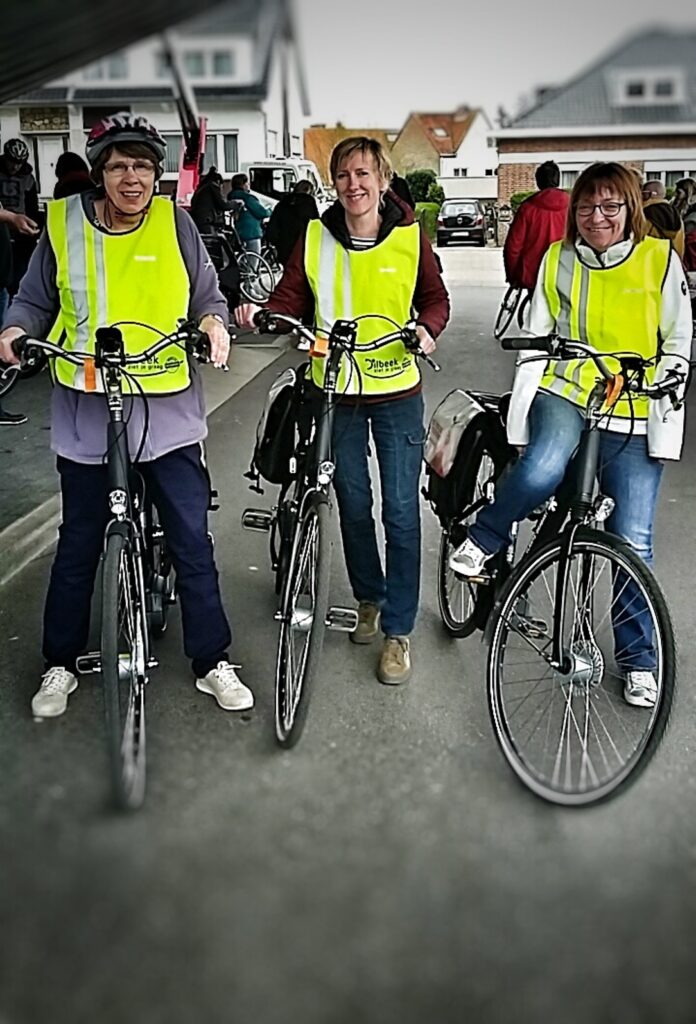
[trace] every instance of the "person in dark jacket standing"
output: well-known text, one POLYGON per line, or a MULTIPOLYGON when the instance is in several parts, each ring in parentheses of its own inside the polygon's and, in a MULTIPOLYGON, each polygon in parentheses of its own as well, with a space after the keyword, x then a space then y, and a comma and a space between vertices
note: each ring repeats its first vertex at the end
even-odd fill
POLYGON ((269 217, 270 213, 250 191, 248 176, 240 173, 233 176, 231 180, 231 190, 228 194, 228 200, 238 200, 243 202, 244 208, 237 217, 236 225, 238 233, 246 250, 261 254, 261 240, 263 236, 263 222, 269 217))
POLYGON ((275 247, 280 263, 285 267, 299 238, 304 236, 306 227, 310 220, 318 219, 319 213, 313 194, 312 183, 306 180, 296 182, 293 191, 280 200, 273 211, 267 226, 265 235, 267 242, 275 247))
MULTIPOLYGON (((14 213, 27 216, 33 221, 37 221, 39 212, 37 184, 31 166, 28 162, 29 151, 25 141, 14 137, 5 143, 0 161, 0 203, 3 208, 14 213)), ((11 295, 15 294, 35 246, 35 239, 24 235, 12 235, 13 255, 13 276, 8 288, 11 295)))
POLYGON ((239 204, 236 200, 230 201, 225 199, 222 190, 223 178, 215 167, 211 167, 207 174, 202 177, 192 197, 190 213, 200 233, 211 233, 225 226, 225 212, 234 210, 239 204))
MULTIPOLYGON (((9 303, 9 286, 12 280, 12 243, 9 229, 11 228, 24 234, 35 236, 38 232, 38 227, 36 223, 24 215, 5 210, 0 206, 0 329, 9 303)), ((20 425, 28 420, 25 414, 7 412, 0 403, 0 425, 20 425)))
POLYGON ((390 189, 404 202, 413 210, 415 210, 415 202, 407 180, 395 173, 394 173, 390 182, 390 189))
MULTIPOLYGON (((415 356, 399 340, 380 350, 378 360, 367 346, 394 323, 405 324, 417 309, 417 336, 422 352, 431 353, 450 316, 449 299, 435 255, 409 207, 388 189, 392 171, 389 155, 377 140, 362 136, 343 139, 333 150, 329 169, 338 198, 319 220, 310 221, 267 305, 269 310, 303 318, 314 305, 317 324, 328 333, 337 319, 354 317, 360 321, 353 367, 344 359, 337 384, 341 399, 336 408, 334 423, 335 484, 346 564, 359 615, 358 625, 351 638, 354 643, 371 643, 382 631, 384 638, 376 675, 383 684, 396 685, 406 682, 411 674, 410 635, 414 628, 419 602, 421 551, 419 482, 424 438, 421 375, 415 356), (386 542, 386 559, 383 565, 377 541, 369 465, 370 446, 376 454, 381 482, 381 515, 386 542), (388 322, 359 318, 368 314, 381 314, 388 322)), ((234 312, 238 326, 252 326, 257 306, 245 303, 234 312)), ((322 386, 326 360, 312 358, 311 381, 322 386)))
POLYGON ((65 198, 71 195, 80 193, 94 188, 94 183, 91 177, 86 163, 80 155, 70 151, 65 151, 58 158, 55 165, 56 182, 53 193, 53 199, 65 198))
POLYGON ((653 237, 664 238, 668 239, 682 260, 684 256, 684 228, 680 215, 673 205, 666 198, 666 187, 658 178, 645 181, 641 188, 644 215, 649 224, 648 234, 653 237))
POLYGON ((521 204, 509 230, 503 251, 506 279, 511 286, 534 290, 541 261, 549 246, 563 237, 565 232, 569 200, 568 194, 559 188, 560 172, 557 164, 547 160, 536 169, 535 176, 539 191, 521 204))

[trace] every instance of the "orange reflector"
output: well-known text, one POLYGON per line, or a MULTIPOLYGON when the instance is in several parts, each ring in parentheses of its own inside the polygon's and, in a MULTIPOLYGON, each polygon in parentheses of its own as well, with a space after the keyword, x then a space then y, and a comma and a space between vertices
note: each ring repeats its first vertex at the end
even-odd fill
POLYGON ((616 403, 619 398, 624 386, 624 378, 622 374, 615 374, 611 381, 607 382, 605 398, 605 403, 608 408, 612 408, 616 403))
POLYGON ((310 357, 315 357, 324 358, 328 353, 328 337, 323 337, 321 338, 315 338, 310 351, 310 357))
POLYGON ((97 386, 95 360, 92 357, 84 361, 84 375, 85 391, 89 392, 93 392, 97 390, 97 386))

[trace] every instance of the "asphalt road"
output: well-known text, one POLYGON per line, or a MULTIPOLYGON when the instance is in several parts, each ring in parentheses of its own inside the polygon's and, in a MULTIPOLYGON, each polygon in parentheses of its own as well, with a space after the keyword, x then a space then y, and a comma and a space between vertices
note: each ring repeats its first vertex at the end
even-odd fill
MULTIPOLYGON (((188 1024, 193 1021, 274 1024, 387 1024, 521 1022, 680 1023, 694 1020, 693 934, 696 923, 696 862, 693 581, 696 571, 692 522, 696 493, 694 429, 685 460, 666 474, 657 538, 657 565, 675 620, 681 651, 681 686, 671 728, 651 768, 627 794, 600 808, 568 812, 544 804, 519 787, 495 748, 484 697, 485 650, 477 638, 456 642, 445 637, 439 625, 434 576, 438 537, 434 516, 425 508, 423 609, 414 639, 414 676, 405 688, 383 688, 374 677, 377 649, 353 647, 342 634, 330 634, 305 736, 291 753, 276 750, 272 736, 273 598, 265 536, 240 531, 242 508, 271 500, 251 495, 244 480, 259 408, 270 379, 295 355, 286 355, 214 413, 208 454, 223 503, 213 522, 224 593, 236 632, 234 655, 258 700, 252 714, 228 715, 195 689, 181 651, 177 616, 159 647, 161 662, 148 693, 149 791, 145 809, 125 818, 108 810, 99 683, 83 679, 64 719, 34 723, 28 707, 40 673, 40 617, 50 556, 36 561, 0 593, 0 1024, 188 1024)), ((439 349, 443 374, 426 374, 428 409, 452 386, 505 386, 511 365, 490 339, 490 326, 502 290, 489 277, 477 254, 444 253, 456 313, 439 349)), ((338 544, 334 552, 333 601, 350 600, 338 544)))

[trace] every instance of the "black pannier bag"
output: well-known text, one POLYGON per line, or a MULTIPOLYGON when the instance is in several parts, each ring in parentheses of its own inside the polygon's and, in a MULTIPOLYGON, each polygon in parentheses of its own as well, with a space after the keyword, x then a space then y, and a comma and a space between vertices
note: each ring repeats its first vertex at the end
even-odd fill
POLYGON ((454 389, 443 399, 432 414, 427 433, 424 454, 426 466, 426 484, 422 492, 430 503, 442 526, 446 527, 472 501, 472 496, 463 493, 469 477, 469 469, 472 459, 477 459, 483 433, 492 427, 494 432, 500 433, 500 427, 491 423, 491 414, 472 394, 460 389, 454 389))
POLYGON ((244 476, 258 483, 259 478, 276 485, 287 486, 294 476, 293 461, 297 438, 297 430, 304 393, 307 362, 297 367, 285 369, 275 380, 269 389, 257 427, 256 440, 249 470, 244 476))

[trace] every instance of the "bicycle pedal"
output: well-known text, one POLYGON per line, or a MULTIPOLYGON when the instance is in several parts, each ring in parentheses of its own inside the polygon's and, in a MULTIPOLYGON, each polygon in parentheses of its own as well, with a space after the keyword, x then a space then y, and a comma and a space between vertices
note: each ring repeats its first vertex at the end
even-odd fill
POLYGON ((358 613, 355 609, 338 606, 331 606, 327 612, 325 622, 326 628, 335 631, 353 633, 357 627, 358 623, 358 613))
POLYGON ((476 576, 469 576, 455 571, 454 574, 457 580, 457 581, 475 584, 481 586, 488 586, 492 584, 494 580, 494 575, 490 574, 483 574, 476 576))
POLYGON ((75 660, 75 668, 79 676, 84 676, 88 675, 92 672, 101 672, 101 656, 98 651, 92 651, 88 654, 82 654, 75 660))
POLYGON ((267 510, 248 508, 242 514, 241 521, 243 528, 260 532, 270 532, 273 521, 273 516, 271 512, 267 510))

